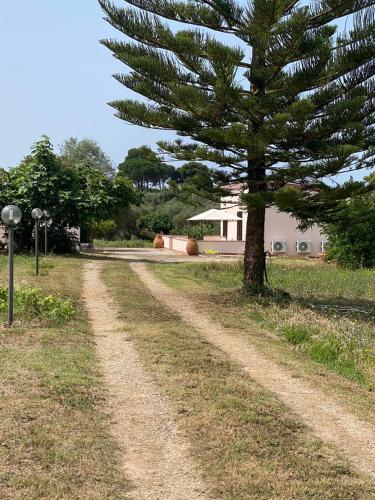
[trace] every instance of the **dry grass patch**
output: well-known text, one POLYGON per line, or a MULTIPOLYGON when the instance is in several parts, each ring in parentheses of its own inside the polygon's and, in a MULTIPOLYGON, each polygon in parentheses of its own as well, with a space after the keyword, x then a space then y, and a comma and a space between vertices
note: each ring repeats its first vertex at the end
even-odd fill
MULTIPOLYGON (((80 296, 81 274, 81 263, 79 259, 58 258, 52 259, 48 271, 44 267, 44 275, 37 278, 33 276, 32 258, 18 257, 16 261, 16 286, 38 286, 47 294, 53 294, 72 301, 77 312, 75 319, 58 324, 40 319, 38 326, 26 327, 26 317, 18 328, 0 330, 0 351, 1 355, 0 372, 1 381, 0 432, 0 486, 2 499, 81 498, 89 499, 108 498, 125 498, 129 486, 123 478, 118 466, 116 446, 107 433, 108 422, 101 409, 104 395, 96 365, 91 334, 86 314, 82 309, 80 296)), ((3 284, 6 272, 5 260, 1 258, 1 280, 3 284)))
POLYGON ((178 424, 190 438, 194 458, 200 464, 205 480, 210 484, 214 498, 237 499, 264 498, 369 498, 375 494, 375 486, 350 468, 347 462, 330 447, 323 444, 274 396, 257 385, 221 352, 205 341, 193 330, 155 300, 125 263, 107 263, 103 270, 103 277, 119 305, 127 334, 133 338, 145 364, 152 372, 162 390, 166 392, 176 412, 178 424))

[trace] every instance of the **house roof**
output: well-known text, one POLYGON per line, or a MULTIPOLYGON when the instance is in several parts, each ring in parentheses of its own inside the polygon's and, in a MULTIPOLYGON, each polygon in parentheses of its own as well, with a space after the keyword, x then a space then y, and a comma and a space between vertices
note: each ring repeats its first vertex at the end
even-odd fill
POLYGON ((192 217, 187 220, 190 221, 237 221, 242 219, 224 210, 215 209, 211 209, 207 211, 192 217))

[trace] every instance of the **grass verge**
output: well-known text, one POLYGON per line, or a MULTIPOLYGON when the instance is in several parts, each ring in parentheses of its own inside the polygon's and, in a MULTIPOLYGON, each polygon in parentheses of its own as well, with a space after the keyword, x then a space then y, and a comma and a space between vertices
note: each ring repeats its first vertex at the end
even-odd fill
POLYGON ((360 383, 366 383, 366 371, 370 372, 367 378, 370 388, 375 382, 371 376, 371 352, 374 346, 373 326, 375 325, 375 295, 374 291, 375 271, 347 271, 315 261, 295 261, 283 259, 271 266, 270 273, 270 282, 292 294, 293 300, 289 302, 270 299, 249 299, 240 292, 242 269, 241 264, 205 263, 198 266, 187 264, 168 268, 156 266, 155 271, 171 285, 180 288, 185 293, 191 291, 204 295, 210 304, 218 302, 243 320, 249 319, 248 326, 254 321, 263 327, 276 333, 313 359, 360 383))
MULTIPOLYGON (((87 499, 124 498, 129 487, 119 470, 117 448, 107 433, 108 422, 101 408, 104 395, 96 365, 90 328, 80 300, 81 260, 71 258, 54 258, 44 276, 34 277, 32 271, 32 258, 18 256, 15 263, 16 287, 38 287, 46 296, 57 295, 64 300, 71 300, 77 313, 74 319, 63 322, 41 318, 37 325, 26 326, 26 317, 14 328, 0 330, 0 362, 1 390, 0 423, 1 442, 0 447, 0 486, 2 499, 49 498, 83 498, 87 499)), ((0 283, 5 285, 6 269, 6 258, 0 258, 0 283)))
POLYGON ((336 452, 316 439, 278 399, 255 383, 222 353, 206 342, 190 327, 156 301, 125 263, 113 262, 104 264, 103 277, 119 306, 126 331, 134 340, 144 363, 153 374, 162 391, 167 394, 175 410, 178 424, 190 438, 193 456, 200 466, 206 481, 210 484, 214 497, 235 500, 254 498, 367 498, 375 494, 374 484, 354 472, 336 452))
POLYGON ((292 294, 293 300, 284 302, 270 299, 248 299, 241 291, 242 263, 238 263, 166 264, 154 264, 153 271, 166 283, 194 301, 197 308, 234 332, 246 336, 272 359, 287 366, 295 376, 303 377, 325 390, 327 394, 344 400, 357 415, 366 419, 372 419, 375 406, 373 394, 375 383, 375 366, 374 361, 375 339, 374 335, 375 271, 347 271, 317 261, 288 259, 276 259, 269 271, 271 285, 286 290, 292 294))
POLYGON ((94 247, 99 248, 104 248, 108 247, 117 248, 152 248, 153 245, 151 240, 144 240, 138 239, 126 240, 116 239, 114 240, 94 240, 94 247))

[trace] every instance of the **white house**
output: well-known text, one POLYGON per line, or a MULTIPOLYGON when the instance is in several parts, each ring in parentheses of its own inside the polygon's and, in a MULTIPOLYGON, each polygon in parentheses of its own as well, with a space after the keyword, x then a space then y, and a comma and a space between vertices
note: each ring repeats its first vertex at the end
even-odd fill
MULTIPOLYGON (((304 232, 297 229, 297 223, 296 219, 287 213, 278 211, 276 208, 271 207, 266 209, 265 238, 265 250, 269 250, 273 254, 278 254, 292 256, 302 255, 309 256, 317 256, 324 251, 326 239, 320 227, 316 225, 304 232)), ((234 221, 222 221, 220 239, 228 242, 228 253, 238 253, 238 243, 245 240, 247 213, 245 208, 241 206, 239 201, 240 185, 235 185, 231 187, 232 195, 221 198, 221 208, 227 212, 240 218, 240 220, 234 221), (233 251, 229 251, 231 246, 233 246, 233 251)))
MULTIPOLYGON (((193 217, 188 221, 220 221, 220 235, 214 236, 207 236, 202 240, 198 241, 198 253, 204 253, 208 251, 216 251, 221 254, 244 254, 247 217, 246 209, 240 203, 240 193, 243 185, 238 184, 230 187, 231 194, 221 198, 221 210, 213 209, 193 217)), ((297 229, 297 220, 286 212, 279 212, 276 208, 266 208, 265 239, 265 250, 270 251, 273 255, 304 256, 318 257, 325 249, 326 239, 319 226, 314 226, 304 232, 297 229)), ((175 235, 164 235, 164 242, 165 248, 186 253, 187 236, 175 235)))

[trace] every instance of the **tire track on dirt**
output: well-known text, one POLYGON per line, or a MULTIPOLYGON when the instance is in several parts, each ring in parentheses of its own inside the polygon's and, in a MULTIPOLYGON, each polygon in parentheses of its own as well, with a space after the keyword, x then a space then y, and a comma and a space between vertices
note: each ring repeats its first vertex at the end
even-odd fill
POLYGON ((160 281, 144 263, 132 263, 131 266, 156 299, 160 301, 194 327, 204 338, 227 354, 234 360, 248 373, 251 378, 270 391, 274 393, 301 418, 303 422, 313 429, 315 435, 324 441, 333 444, 361 471, 375 478, 375 426, 361 420, 346 410, 339 402, 332 399, 328 400, 326 394, 303 381, 292 377, 289 372, 264 356, 248 340, 224 330, 219 323, 213 321, 195 308, 193 303, 160 281))
POLYGON ((100 275, 104 263, 98 262, 88 262, 84 269, 83 297, 91 320, 102 371, 109 394, 106 401, 113 424, 112 431, 122 451, 124 472, 134 485, 129 497, 138 500, 193 500, 206 498, 204 485, 194 465, 189 458, 189 444, 175 426, 173 415, 167 402, 158 391, 151 377, 144 369, 132 341, 123 330, 123 324, 118 318, 118 311, 111 300, 100 275))

